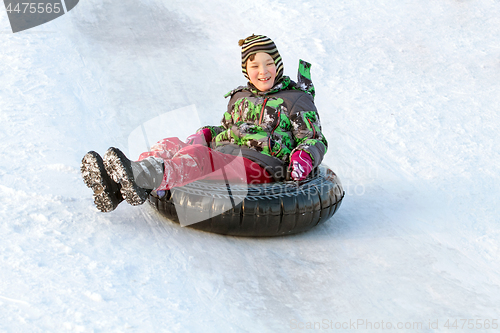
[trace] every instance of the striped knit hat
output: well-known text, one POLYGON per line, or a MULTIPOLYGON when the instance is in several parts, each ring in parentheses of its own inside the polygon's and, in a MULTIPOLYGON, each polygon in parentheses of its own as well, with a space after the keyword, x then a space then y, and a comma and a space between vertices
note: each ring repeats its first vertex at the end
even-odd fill
POLYGON ((277 48, 275 44, 271 39, 266 36, 262 35, 253 35, 243 39, 239 40, 239 44, 242 48, 242 71, 245 77, 250 80, 246 69, 246 65, 247 61, 251 55, 261 52, 268 53, 273 59, 277 70, 276 74, 275 83, 279 82, 282 78, 284 69, 282 59, 277 48))

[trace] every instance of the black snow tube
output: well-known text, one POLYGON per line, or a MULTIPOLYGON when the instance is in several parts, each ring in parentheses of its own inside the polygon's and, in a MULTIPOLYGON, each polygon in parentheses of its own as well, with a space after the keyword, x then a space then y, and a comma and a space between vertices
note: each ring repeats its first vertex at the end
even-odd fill
POLYGON ((179 188, 173 188, 160 198, 154 190, 150 195, 149 201, 162 215, 175 222, 179 222, 179 217, 191 217, 202 216, 209 217, 188 226, 197 229, 220 234, 238 236, 252 236, 257 237, 289 235, 306 231, 330 219, 340 207, 344 194, 341 183, 334 172, 324 165, 320 165, 302 182, 289 181, 265 184, 255 184, 241 187, 235 186, 228 186, 208 181, 196 181, 179 188))

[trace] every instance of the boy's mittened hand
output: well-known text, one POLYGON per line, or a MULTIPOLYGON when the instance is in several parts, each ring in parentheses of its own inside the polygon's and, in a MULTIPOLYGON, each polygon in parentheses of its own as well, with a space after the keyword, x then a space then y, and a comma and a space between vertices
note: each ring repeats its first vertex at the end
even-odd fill
POLYGON ((298 150, 294 152, 290 160, 291 172, 291 178, 297 181, 300 180, 304 180, 309 174, 312 170, 312 160, 309 154, 303 151, 298 150))

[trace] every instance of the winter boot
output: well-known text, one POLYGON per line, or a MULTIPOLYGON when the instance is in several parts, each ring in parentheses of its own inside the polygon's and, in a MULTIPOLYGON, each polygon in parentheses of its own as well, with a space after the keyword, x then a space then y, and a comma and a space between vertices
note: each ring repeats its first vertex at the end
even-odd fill
POLYGON ((85 184, 94 191, 93 198, 98 209, 102 212, 109 212, 115 209, 120 202, 124 200, 120 191, 120 185, 113 181, 108 174, 105 169, 103 161, 100 155, 94 151, 90 151, 83 157, 81 164, 81 172, 85 184))
POLYGON ((162 159, 153 157, 149 157, 140 161, 135 162, 128 159, 123 152, 116 148, 110 147, 104 156, 104 164, 106 169, 113 180, 121 185, 121 194, 130 205, 141 205, 146 201, 150 192, 160 186, 163 179, 164 169, 164 164, 162 159))

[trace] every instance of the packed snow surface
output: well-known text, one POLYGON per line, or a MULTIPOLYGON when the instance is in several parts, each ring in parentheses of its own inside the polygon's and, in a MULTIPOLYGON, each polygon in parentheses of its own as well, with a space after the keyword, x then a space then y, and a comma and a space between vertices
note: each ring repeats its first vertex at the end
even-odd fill
POLYGON ((5 10, 0 13, 0 332, 242 332, 379 331, 386 328, 402 331, 497 331, 500 324, 500 208, 499 199, 500 177, 500 2, 496 0, 269 1, 133 0, 84 0, 65 16, 33 29, 13 34, 5 10), (336 216, 307 233, 279 238, 253 239, 222 236, 193 230, 162 219, 149 205, 133 207, 123 203, 113 213, 100 213, 92 203, 92 191, 85 186, 78 171, 82 156, 91 149, 103 154, 111 145, 130 152, 129 138, 143 124, 175 110, 191 110, 164 128, 164 136, 185 136, 203 124, 219 124, 227 102, 222 95, 246 81, 241 73, 238 40, 254 33, 267 35, 275 41, 284 59, 285 73, 295 79, 299 58, 310 62, 317 94, 315 100, 330 148, 323 161, 339 175, 347 195, 336 216))

